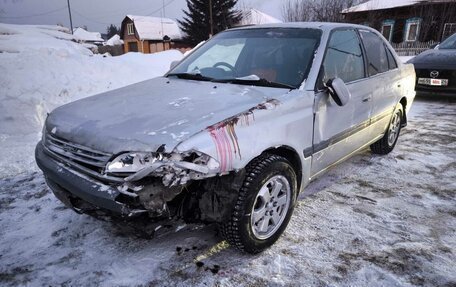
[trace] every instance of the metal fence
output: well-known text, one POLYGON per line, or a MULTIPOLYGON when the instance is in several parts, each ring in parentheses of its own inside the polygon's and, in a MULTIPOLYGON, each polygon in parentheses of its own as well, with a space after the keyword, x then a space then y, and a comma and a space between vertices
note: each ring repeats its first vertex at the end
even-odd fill
POLYGON ((434 44, 435 45, 439 43, 434 41, 429 41, 427 42, 411 42, 393 43, 391 44, 394 49, 399 56, 414 56, 426 50, 431 48, 434 44))

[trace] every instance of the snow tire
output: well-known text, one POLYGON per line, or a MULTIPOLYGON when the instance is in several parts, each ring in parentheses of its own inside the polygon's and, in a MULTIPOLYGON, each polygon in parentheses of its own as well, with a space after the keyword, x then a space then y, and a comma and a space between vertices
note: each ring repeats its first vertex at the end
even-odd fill
POLYGON ((371 145, 370 148, 374 154, 385 155, 391 152, 394 148, 396 144, 399 137, 400 132, 403 121, 404 112, 401 104, 398 104, 391 118, 390 122, 386 131, 383 137, 379 140, 371 145), (394 139, 390 139, 392 131, 394 134, 394 139))
POLYGON ((238 198, 235 205, 230 219, 226 222, 219 225, 219 229, 222 236, 233 246, 245 252, 253 254, 261 252, 276 242, 285 229, 290 219, 296 202, 297 192, 297 183, 296 174, 290 163, 286 158, 276 155, 264 153, 252 161, 246 168, 246 175, 243 184, 239 191, 238 198), (288 182, 290 200, 282 220, 275 231, 267 238, 262 239, 255 235, 252 224, 253 209, 261 188, 274 177, 284 179, 288 182))

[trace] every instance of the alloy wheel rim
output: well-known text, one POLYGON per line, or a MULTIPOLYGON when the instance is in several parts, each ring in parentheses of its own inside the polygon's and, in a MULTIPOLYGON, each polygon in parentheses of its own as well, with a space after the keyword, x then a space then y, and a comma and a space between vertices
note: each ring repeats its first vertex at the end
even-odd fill
POLYGON ((268 238, 275 234, 282 224, 287 214, 291 198, 291 191, 289 182, 283 175, 276 175, 269 179, 260 189, 256 196, 250 217, 251 219, 251 226, 253 234, 259 239, 263 240, 268 238))
POLYGON ((388 142, 389 146, 392 146, 395 142, 398 136, 401 122, 400 116, 399 112, 396 112, 393 117, 392 121, 391 121, 388 133, 388 142))

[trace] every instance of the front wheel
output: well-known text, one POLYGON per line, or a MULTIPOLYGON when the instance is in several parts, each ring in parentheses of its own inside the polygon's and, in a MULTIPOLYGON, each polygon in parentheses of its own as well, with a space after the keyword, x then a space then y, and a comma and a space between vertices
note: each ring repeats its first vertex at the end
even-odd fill
POLYGON ((239 192, 238 198, 231 217, 228 221, 220 225, 220 230, 223 237, 232 245, 246 252, 254 254, 262 251, 276 242, 285 229, 290 219, 296 201, 297 189, 297 184, 296 173, 288 160, 280 156, 269 154, 264 154, 251 162, 246 168, 246 177, 239 192))
POLYGON ((403 114, 403 110, 402 105, 398 105, 390 121, 390 123, 383 137, 379 140, 371 145, 370 147, 373 153, 383 155, 387 154, 393 150, 395 146, 399 136, 402 124, 403 114))

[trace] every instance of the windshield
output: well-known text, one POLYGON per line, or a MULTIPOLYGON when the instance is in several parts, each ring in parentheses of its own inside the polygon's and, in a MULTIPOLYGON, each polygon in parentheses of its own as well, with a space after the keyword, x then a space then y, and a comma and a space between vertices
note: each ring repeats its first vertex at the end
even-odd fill
POLYGON ((456 49, 456 34, 454 34, 448 38, 440 44, 438 49, 456 49))
POLYGON ((186 75, 182 78, 197 80, 206 80, 230 82, 238 84, 264 85, 268 84, 276 84, 275 87, 285 87, 298 88, 309 73, 316 49, 320 43, 321 31, 317 29, 275 28, 260 28, 258 29, 244 29, 228 31, 219 34, 198 49, 167 74, 170 76, 186 75))

